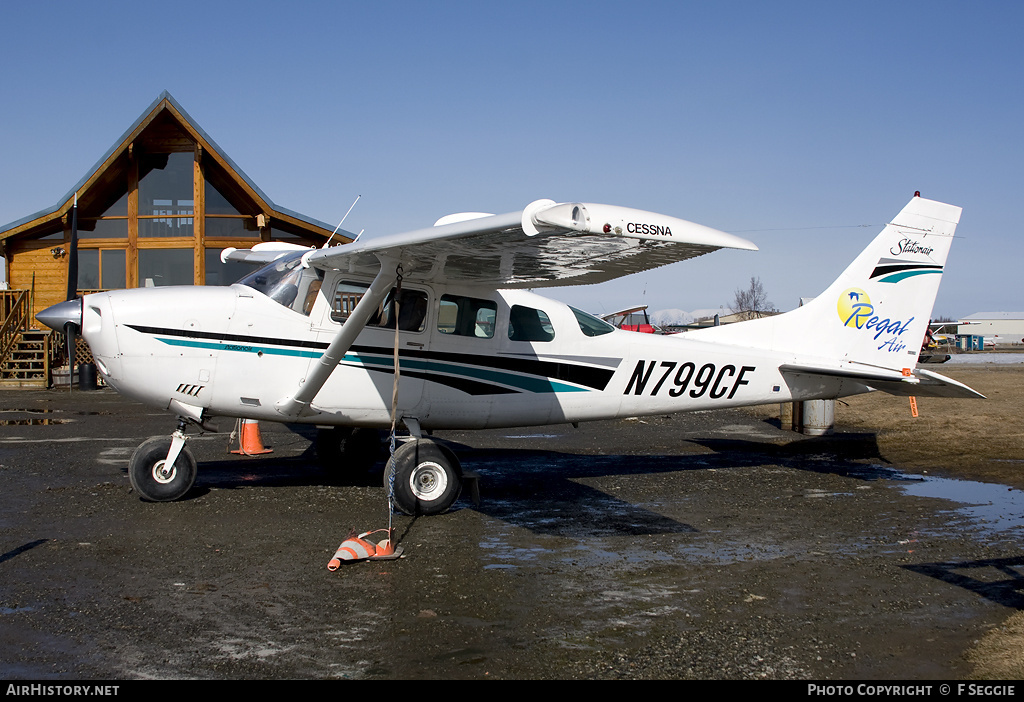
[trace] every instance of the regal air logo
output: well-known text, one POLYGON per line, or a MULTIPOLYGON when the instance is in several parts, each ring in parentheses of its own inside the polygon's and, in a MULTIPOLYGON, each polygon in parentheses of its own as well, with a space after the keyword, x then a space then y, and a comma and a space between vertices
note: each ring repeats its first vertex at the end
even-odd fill
POLYGON ((838 301, 838 313, 845 326, 859 329, 863 328, 869 317, 873 314, 874 309, 866 292, 858 288, 852 288, 841 294, 838 301))
POLYGON ((883 318, 876 315, 874 307, 865 291, 858 288, 851 288, 843 292, 839 297, 837 305, 838 315, 844 326, 872 333, 876 341, 881 340, 878 350, 886 349, 890 352, 898 352, 904 350, 907 346, 899 340, 915 317, 911 317, 905 322, 897 319, 883 318))

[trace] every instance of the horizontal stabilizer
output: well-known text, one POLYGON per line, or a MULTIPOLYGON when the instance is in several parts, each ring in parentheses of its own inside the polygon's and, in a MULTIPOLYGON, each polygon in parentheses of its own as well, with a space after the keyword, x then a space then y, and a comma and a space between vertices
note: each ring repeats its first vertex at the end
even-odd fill
POLYGON ((962 383, 932 371, 917 368, 908 376, 882 370, 874 371, 863 371, 853 368, 830 368, 787 364, 780 367, 780 371, 784 374, 815 375, 850 379, 876 390, 898 396, 938 397, 953 398, 976 398, 985 399, 985 396, 962 383))

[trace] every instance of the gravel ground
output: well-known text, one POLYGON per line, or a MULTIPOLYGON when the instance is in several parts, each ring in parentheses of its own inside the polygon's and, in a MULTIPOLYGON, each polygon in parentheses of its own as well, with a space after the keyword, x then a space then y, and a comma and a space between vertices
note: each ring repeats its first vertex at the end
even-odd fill
POLYGON ((315 461, 309 429, 262 424, 263 441, 275 451, 259 458, 230 455, 227 434, 208 434, 189 441, 201 465, 196 489, 182 502, 149 505, 133 494, 125 471, 129 455, 144 438, 172 431, 174 421, 103 390, 95 392, 13 391, 0 397, 0 484, 5 492, 0 529, 0 677, 7 679, 321 679, 621 678, 680 679, 951 679, 972 676, 971 650, 1023 605, 1019 519, 994 528, 953 501, 913 493, 926 478, 903 474, 881 456, 874 435, 861 431, 810 440, 746 412, 731 411, 512 430, 439 434, 480 477, 480 506, 464 494, 455 510, 435 518, 394 517, 403 559, 354 564, 329 573, 326 563, 350 529, 384 528, 389 520, 378 475, 351 485, 331 485, 315 461))

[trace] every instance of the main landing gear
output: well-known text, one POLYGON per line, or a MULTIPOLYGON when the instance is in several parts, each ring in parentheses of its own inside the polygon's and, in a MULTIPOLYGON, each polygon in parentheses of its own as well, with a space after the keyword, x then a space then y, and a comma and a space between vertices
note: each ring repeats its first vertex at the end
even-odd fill
POLYGON ((394 455, 394 466, 385 471, 384 484, 391 496, 393 505, 400 511, 409 515, 433 515, 445 512, 455 503, 461 492, 463 479, 461 467, 457 458, 451 450, 428 439, 414 439, 396 448, 394 455))
MULTIPOLYGON (((390 463, 384 475, 384 485, 396 510, 409 515, 436 515, 447 511, 459 499, 463 484, 463 473, 457 457, 450 449, 429 439, 415 438, 402 444, 395 450, 393 468, 390 463)), ((186 419, 179 418, 178 429, 170 436, 153 437, 142 443, 131 456, 128 470, 131 484, 144 501, 165 502, 182 499, 194 485, 197 473, 197 463, 186 443, 186 419)), ((378 431, 366 429, 321 429, 317 438, 317 451, 321 460, 330 470, 351 476, 367 473, 383 453, 378 431)))
POLYGON ((194 456, 185 444, 186 439, 184 431, 186 424, 184 419, 179 418, 178 429, 170 436, 153 437, 142 443, 134 452, 130 458, 128 472, 132 486, 144 500, 154 502, 174 501, 184 496, 193 486, 196 478, 197 466, 194 456))
POLYGON ((332 479, 337 481, 350 480, 357 481, 367 475, 384 454, 379 430, 365 428, 335 427, 318 428, 315 444, 316 453, 320 464, 332 479))

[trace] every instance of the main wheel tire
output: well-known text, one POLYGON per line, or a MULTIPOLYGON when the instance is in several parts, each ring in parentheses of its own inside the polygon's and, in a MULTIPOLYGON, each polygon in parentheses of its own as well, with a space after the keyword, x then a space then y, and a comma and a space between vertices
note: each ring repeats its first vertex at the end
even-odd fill
POLYGON ((318 461, 325 470, 332 471, 336 469, 341 462, 343 448, 346 440, 352 434, 352 429, 348 427, 330 427, 326 428, 318 428, 315 443, 315 449, 318 461))
POLYGON ((318 429, 316 441, 316 452, 321 465, 333 479, 357 479, 364 476, 371 471, 382 455, 380 432, 373 429, 360 428, 354 430, 348 427, 333 427, 318 429))
POLYGON ((197 465, 194 457, 187 445, 183 446, 170 471, 163 471, 172 439, 168 435, 149 439, 141 444, 133 453, 130 459, 128 472, 131 484, 144 500, 154 502, 174 501, 183 497, 193 487, 197 473, 197 465))
MULTIPOLYGON (((420 439, 408 442, 396 449, 394 456, 394 484, 392 498, 394 504, 401 512, 411 515, 432 515, 446 512, 455 502, 461 493, 462 483, 461 467, 453 454, 429 440, 420 439)), ((389 490, 390 470, 385 470, 385 488, 389 490)))

